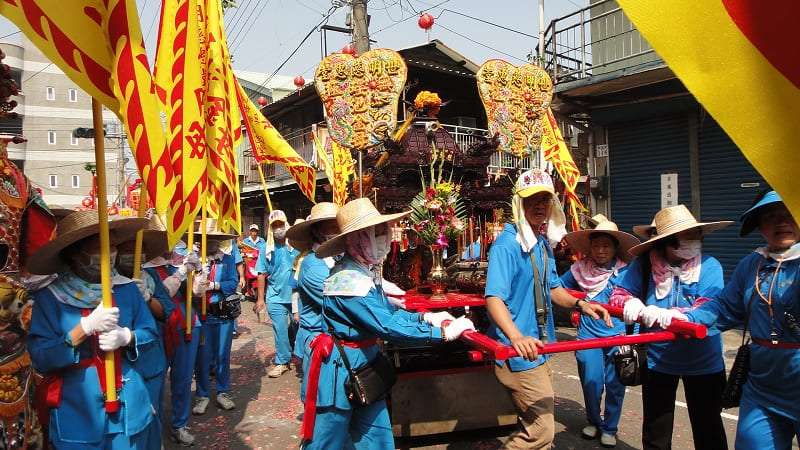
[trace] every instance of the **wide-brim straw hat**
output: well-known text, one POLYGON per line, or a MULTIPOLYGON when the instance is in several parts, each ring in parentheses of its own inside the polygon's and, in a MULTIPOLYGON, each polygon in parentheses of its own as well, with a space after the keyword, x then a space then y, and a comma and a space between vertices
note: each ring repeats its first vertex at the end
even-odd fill
POLYGON ((320 202, 312 207, 310 214, 306 220, 299 223, 295 222, 287 231, 286 236, 289 239, 301 241, 312 241, 311 231, 312 225, 319 222, 327 220, 335 220, 338 212, 340 208, 337 204, 329 202, 320 202))
POLYGON ((637 245, 630 249, 629 253, 634 256, 638 256, 651 248, 655 242, 664 238, 689 229, 700 228, 702 235, 706 235, 712 232, 731 225, 734 221, 698 222, 685 205, 679 205, 663 209, 656 213, 653 222, 655 225, 655 233, 650 239, 643 243, 637 245))
POLYGON ((599 224, 604 222, 608 222, 609 220, 607 217, 602 214, 597 214, 587 219, 587 221, 593 226, 591 227, 595 227, 599 224))
MULTIPOLYGON (((30 273, 43 275, 57 273, 67 269, 68 265, 61 259, 60 254, 65 248, 83 239, 100 233, 100 227, 97 209, 96 210, 78 211, 68 215, 58 222, 56 229, 57 236, 37 249, 27 262, 26 267, 30 273)), ((116 218, 108 222, 109 231, 113 233, 111 244, 126 241, 139 230, 146 226, 148 219, 135 217, 129 218, 116 218)))
MULTIPOLYGON (((311 248, 311 244, 309 240, 300 240, 288 237, 288 230, 287 233, 287 240, 290 246, 298 251, 303 252, 311 248)), ((305 222, 305 219, 297 218, 292 226, 290 230, 295 227, 305 222)))
MULTIPOLYGON (((238 235, 222 231, 219 227, 219 222, 217 218, 206 218, 206 235, 207 239, 218 240, 224 240, 238 237, 238 235)), ((202 235, 202 227, 201 229, 202 222, 199 220, 195 222, 195 227, 194 236, 195 240, 199 240, 202 235)))
MULTIPOLYGON (((143 255, 142 262, 148 261, 164 254, 169 250, 166 228, 162 219, 156 214, 152 214, 143 231, 142 246, 142 251, 143 255)), ((128 240, 135 240, 136 236, 135 234, 128 240)), ((118 241, 122 243, 127 241, 118 241)))
POLYGON ((624 261, 629 261, 633 257, 627 252, 632 248, 640 243, 639 239, 628 233, 620 231, 615 223, 603 217, 604 221, 599 221, 594 229, 582 230, 568 233, 565 238, 570 247, 587 256, 591 256, 591 237, 596 233, 600 233, 612 236, 617 240, 619 244, 617 248, 616 257, 624 261))
POLYGON ((766 193, 762 198, 740 216, 741 226, 739 235, 742 237, 748 234, 758 227, 758 217, 762 208, 775 203, 782 203, 781 197, 773 190, 766 193))
POLYGON ((634 234, 645 240, 650 239, 655 231, 655 221, 653 221, 648 225, 637 225, 632 228, 634 234))
POLYGON ((55 216, 56 220, 58 221, 71 214, 77 211, 74 209, 66 208, 59 204, 47 204, 48 208, 51 213, 55 216))
POLYGON ((338 212, 336 218, 340 230, 340 234, 324 243, 317 249, 316 254, 319 258, 323 258, 344 252, 346 248, 346 236, 353 232, 386 222, 391 222, 407 216, 411 214, 411 210, 403 212, 385 215, 381 214, 368 198, 358 198, 341 207, 338 212))

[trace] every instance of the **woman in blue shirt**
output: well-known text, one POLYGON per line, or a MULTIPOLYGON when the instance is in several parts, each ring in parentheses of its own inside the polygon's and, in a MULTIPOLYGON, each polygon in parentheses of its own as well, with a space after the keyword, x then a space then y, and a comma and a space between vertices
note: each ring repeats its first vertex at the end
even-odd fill
MULTIPOLYGON (((640 242, 637 238, 627 233, 619 231, 617 225, 599 214, 595 218, 595 228, 568 233, 565 238, 570 247, 586 256, 573 264, 569 270, 560 277, 564 288, 586 292, 588 301, 607 304, 611 293, 627 269, 627 263, 631 258, 627 251, 640 242)), ((613 357, 617 347, 608 347, 576 351, 576 357, 584 398, 588 424, 581 432, 586 439, 593 439, 600 435, 601 445, 611 447, 616 446, 616 436, 626 387, 621 384, 615 373, 613 357), (605 412, 601 416, 601 403, 605 390, 605 412)), ((609 337, 625 333, 624 322, 612 318, 613 329, 602 323, 582 315, 579 322, 577 339, 609 337)))
MULTIPOLYGON (((680 315, 680 310, 697 306, 699 298, 716 295, 723 288, 723 273, 721 264, 713 257, 701 253, 703 236, 731 224, 731 221, 703 223, 697 221, 684 204, 660 210, 654 217, 654 232, 649 240, 632 248, 629 253, 639 258, 632 262, 611 297, 609 304, 624 307, 623 316, 627 324, 635 323, 641 316, 648 331, 661 330, 651 321, 645 320, 649 313, 660 308, 670 308, 670 314, 680 315)), ((727 449, 727 440, 721 417, 721 395, 725 382, 721 337, 718 330, 710 329, 706 339, 684 339, 648 344, 648 375, 643 382, 642 391, 644 419, 642 430, 643 449, 670 449, 671 444, 677 384, 682 379, 695 446, 704 449, 727 449)), ((670 318, 657 322, 664 327, 668 326, 670 318)))
POLYGON ((745 236, 757 228, 766 241, 766 245, 758 248, 739 262, 730 281, 719 295, 695 309, 685 312, 685 316, 690 321, 727 329, 746 325, 753 342, 750 346, 750 372, 742 391, 735 445, 736 449, 790 449, 794 439, 800 438, 800 403, 796 400, 800 394, 800 329, 797 322, 800 318, 800 245, 800 228, 776 192, 768 191, 759 195, 753 205, 742 215, 740 236, 745 236))

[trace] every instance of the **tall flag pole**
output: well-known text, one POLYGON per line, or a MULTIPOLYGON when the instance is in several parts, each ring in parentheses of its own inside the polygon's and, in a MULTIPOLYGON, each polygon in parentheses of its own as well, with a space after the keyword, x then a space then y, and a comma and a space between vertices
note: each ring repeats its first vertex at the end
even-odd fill
POLYGON ((619 0, 619 4, 636 27, 695 97, 719 124, 755 168, 780 195, 795 218, 800 218, 800 190, 796 189, 796 177, 800 170, 800 160, 795 156, 797 122, 800 115, 800 69, 796 48, 800 38, 800 28, 796 24, 800 11, 800 3, 795 0, 775 0, 764 4, 750 0, 729 0, 698 2, 687 0, 619 0), (714 45, 698 45, 710 42, 714 45))

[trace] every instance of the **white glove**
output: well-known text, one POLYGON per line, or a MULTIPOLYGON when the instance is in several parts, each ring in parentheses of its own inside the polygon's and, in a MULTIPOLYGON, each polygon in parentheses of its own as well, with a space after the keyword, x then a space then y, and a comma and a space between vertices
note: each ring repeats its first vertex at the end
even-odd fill
POLYGON ((457 319, 448 312, 444 311, 440 312, 431 312, 423 313, 422 320, 435 327, 441 327, 443 321, 448 320, 453 321, 457 319))
POLYGON ((152 296, 152 292, 148 289, 145 281, 141 279, 135 278, 137 279, 133 279, 133 280, 139 289, 140 292, 146 303, 152 296))
POLYGON ((391 296, 387 296, 389 303, 393 305, 396 309, 406 309, 405 304, 405 299, 391 296))
POLYGON ((201 265, 200 259, 196 253, 192 252, 187 254, 182 265, 178 267, 178 271, 184 276, 190 271, 196 271, 200 269, 201 265))
POLYGON ((628 300, 624 303, 623 316, 624 321, 626 325, 630 325, 638 321, 639 316, 642 311, 645 307, 641 300, 637 298, 633 297, 628 300))
POLYGON ((387 296, 403 296, 407 293, 398 286, 396 284, 382 278, 381 285, 387 296))
POLYGON ((88 316, 80 318, 80 323, 85 335, 88 336, 96 332, 101 332, 110 330, 117 326, 119 315, 119 311, 118 307, 104 308, 101 302, 88 316))
POLYGON ((471 320, 464 316, 462 316, 454 320, 447 325, 443 329, 443 337, 445 341, 449 342, 454 340, 458 338, 464 331, 471 330, 475 330, 474 325, 471 320))
POLYGON ((127 346, 131 341, 132 337, 132 333, 129 328, 116 326, 116 327, 108 331, 103 332, 99 334, 98 339, 99 345, 102 350, 107 352, 115 350, 119 348, 127 346))
POLYGON ((649 305, 642 312, 642 322, 649 328, 653 327, 656 324, 662 328, 668 327, 671 323, 673 319, 685 320, 689 319, 684 314, 677 310, 661 308, 654 305, 649 305))
POLYGON ((205 295, 206 291, 209 287, 209 285, 206 272, 195 272, 192 284, 192 290, 193 296, 197 297, 201 297, 205 295))
POLYGON ((170 297, 173 297, 178 291, 182 283, 183 277, 178 271, 172 275, 166 278, 162 282, 163 286, 167 291, 170 297))

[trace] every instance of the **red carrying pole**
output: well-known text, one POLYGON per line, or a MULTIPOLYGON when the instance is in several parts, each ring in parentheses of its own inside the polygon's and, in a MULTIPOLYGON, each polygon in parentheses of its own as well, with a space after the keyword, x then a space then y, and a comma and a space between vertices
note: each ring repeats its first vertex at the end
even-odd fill
MULTIPOLYGON (((701 339, 707 337, 707 329, 704 325, 680 320, 673 320, 669 326, 663 329, 672 332, 690 337, 701 339)), ((605 308, 612 317, 621 318, 623 317, 623 308, 595 302, 591 302, 605 308)))

